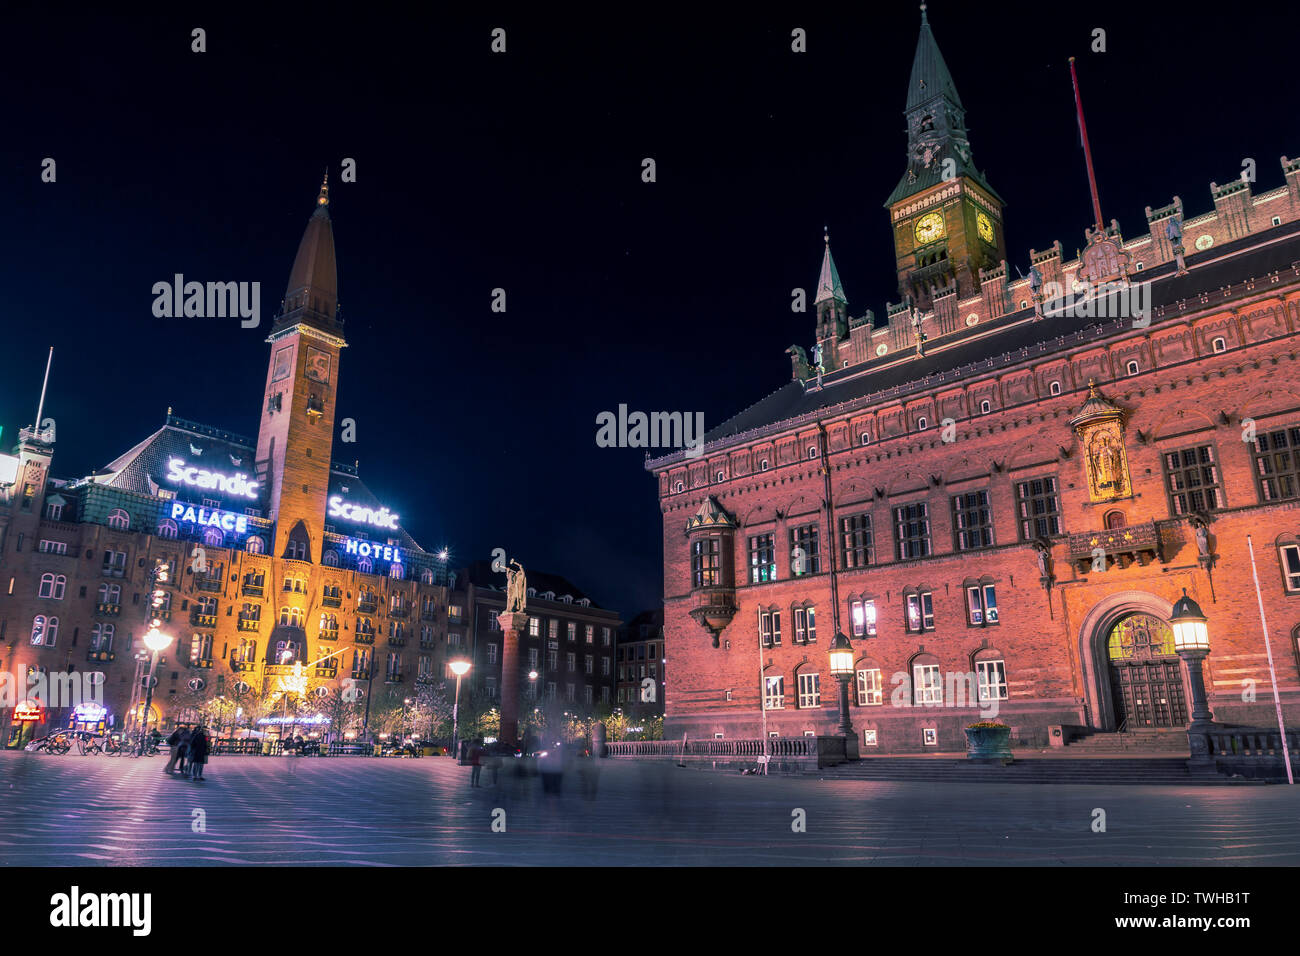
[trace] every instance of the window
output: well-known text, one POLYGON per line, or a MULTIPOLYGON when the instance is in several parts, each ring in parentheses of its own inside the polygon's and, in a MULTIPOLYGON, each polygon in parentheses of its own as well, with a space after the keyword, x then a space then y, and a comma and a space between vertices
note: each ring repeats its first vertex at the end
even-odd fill
POLYGON ((989 414, 991 410, 991 403, 987 400, 982 400, 980 406, 980 410, 981 414, 989 414))
POLYGON ((998 614, 995 590, 995 586, 991 583, 972 583, 965 587, 967 599, 968 623, 973 626, 997 625, 998 621, 998 614))
POLYGON ((943 692, 938 665, 925 663, 914 665, 915 703, 919 705, 941 705, 943 700, 943 692))
POLYGON ((1126 370, 1128 375, 1131 376, 1139 374, 1140 370, 1139 362, 1133 360, 1127 361, 1126 370))
POLYGON ((901 560, 923 557, 931 554, 930 527, 927 504, 922 502, 894 508, 897 549, 897 558, 901 560))
POLYGON ((179 530, 177 524, 172 519, 164 518, 159 523, 157 529, 157 535, 162 538, 169 539, 177 539, 179 530))
POLYGON ((584 660, 584 672, 589 675, 594 673, 594 655, 585 655, 584 660))
POLYGON ((421 571, 420 578, 421 583, 425 585, 432 585, 434 582, 434 577, 431 569, 426 568, 421 571))
POLYGON ((1261 501, 1266 502, 1289 499, 1300 497, 1300 427, 1292 427, 1257 435, 1254 445, 1255 471, 1261 501))
POLYGON ((44 573, 39 582, 38 597, 59 600, 64 599, 66 587, 66 576, 49 573, 44 573))
POLYGON ((955 546, 958 551, 964 551, 994 546, 994 536, 987 490, 956 495, 952 499, 953 526, 955 546))
POLYGON ((405 579, 405 565, 395 562, 391 562, 389 569, 389 577, 393 579, 405 579))
POLYGON ((808 459, 811 460, 816 459, 818 455, 817 448, 816 446, 808 446, 808 459))
POLYGON ((602 646, 607 647, 611 647, 611 631, 610 627, 606 626, 602 628, 602 646))
POLYGON ((917 420, 917 426, 918 430, 926 430, 928 427, 928 422, 926 416, 920 416, 917 420))
POLYGON ((724 471, 720 470, 716 473, 716 482, 723 482, 725 479, 725 475, 724 471))
POLYGON ((203 541, 205 545, 212 547, 222 547, 224 538, 223 532, 218 528, 208 528, 204 533, 203 541))
POLYGON ((692 565, 693 587, 697 588, 717 586, 720 582, 720 539, 716 537, 700 538, 692 543, 692 565))
POLYGON ((1053 396, 1057 396, 1061 394, 1062 390, 1061 382, 1057 381, 1052 381, 1049 385, 1049 394, 1053 396))
POLYGON ((842 518, 840 524, 843 565, 846 570, 868 566, 874 562, 874 545, 871 518, 871 514, 863 513, 842 518))
POLYGON ((65 542, 46 539, 39 540, 38 550, 42 553, 46 553, 62 555, 67 555, 67 543, 65 542))
POLYGON ((571 621, 566 623, 566 634, 567 640, 571 642, 576 640, 576 623, 571 621))
POLYGON ((764 681, 764 709, 784 709, 784 676, 765 676, 764 681))
POLYGON ((1022 539, 1026 541, 1060 534, 1062 530, 1060 504, 1056 477, 1044 477, 1017 483, 1018 512, 1022 539))
POLYGON ((765 472, 769 468, 769 464, 768 459, 765 458, 760 461, 760 470, 765 472))
POLYGON ((908 632, 920 632, 934 629, 934 621, 932 593, 928 590, 905 591, 906 621, 908 632))
POLYGON ((770 533, 749 537, 750 583, 762 583, 776 580, 776 564, 774 535, 770 533))
MULTIPOLYGON (((487 664, 497 664, 498 650, 498 645, 494 643, 490 643, 486 645, 487 649, 487 664)), ((537 649, 531 649, 534 651, 537 649)))
POLYGON ((126 553, 119 551, 105 551, 102 568, 103 574, 122 578, 125 574, 126 560, 126 553))
POLYGON ((30 638, 31 645, 40 646, 45 643, 46 627, 47 621, 45 615, 36 615, 33 619, 30 638))
POLYGON ((602 676, 609 676, 611 667, 610 658, 606 656, 601 658, 601 672, 602 676))
POLYGON ((813 643, 816 639, 815 626, 815 608, 811 606, 793 608, 793 617, 795 630, 794 643, 799 644, 813 643))
MULTIPOLYGON (((121 585, 113 584, 112 586, 106 583, 99 586, 97 600, 99 604, 108 605, 120 605, 121 601, 121 585)), ((163 600, 159 607, 169 603, 170 595, 163 591, 161 596, 163 600)))
POLYGON ((820 706, 819 673, 799 673, 798 678, 798 703, 800 708, 808 708, 820 706))
POLYGON ((853 598, 850 602, 850 616, 852 632, 854 637, 876 637, 876 609, 874 600, 864 600, 853 598))
POLYGON ((1209 511, 1224 507, 1219 481, 1219 475, 1212 448, 1206 445, 1167 453, 1163 456, 1171 509, 1175 515, 1209 511))
POLYGON ((47 504, 46 513, 46 519, 53 521, 57 521, 61 520, 63 508, 64 507, 62 503, 52 501, 47 504))
POLYGON ((357 569, 359 573, 369 574, 373 573, 373 562, 371 558, 364 556, 359 558, 357 564, 357 569))
POLYGON ((1300 592, 1300 545, 1294 544, 1285 544, 1279 549, 1286 590, 1292 592, 1300 592))
POLYGON ((585 626, 584 635, 586 644, 590 645, 594 643, 594 626, 589 624, 585 626))
POLYGON ((111 529, 123 531, 128 530, 130 526, 130 515, 124 510, 119 508, 112 511, 109 515, 107 521, 108 525, 111 529))
POLYGON ((857 704, 861 706, 875 706, 883 704, 883 695, 882 672, 877 668, 870 668, 866 669, 857 669, 856 676, 857 704))
POLYGON ((1221 337, 1215 337, 1211 343, 1213 353, 1220 353, 1226 351, 1227 346, 1225 338, 1221 337))
POLYGON ((547 682, 546 687, 546 695, 547 699, 552 701, 556 699, 556 688, 557 686, 555 682, 547 682))
MULTIPOLYGON (((307 552, 308 550, 306 542, 299 540, 291 539, 288 544, 286 555, 287 558, 297 560, 307 560, 307 552)), ((368 559, 362 559, 369 564, 368 559)))
POLYGON ((759 611, 759 628, 761 647, 772 647, 781 645, 780 620, 780 611, 775 609, 765 609, 759 611))
POLYGON ((192 636, 189 654, 189 659, 191 663, 211 661, 212 647, 212 635, 193 634, 192 636))
POLYGON ((870 433, 864 430, 860 435, 860 444, 864 446, 870 444, 870 433))
POLYGON ((566 700, 569 702, 575 702, 575 685, 572 683, 566 683, 566 700))
POLYGON ((536 616, 530 616, 529 621, 529 635, 535 637, 540 636, 541 628, 541 619, 536 616))
POLYGON ((676 484, 675 489, 676 493, 681 493, 684 489, 684 485, 682 481, 679 480, 676 484))
POLYGON ((1005 671, 1005 663, 1002 659, 976 660, 977 688, 978 698, 981 703, 993 700, 1009 700, 1005 671))
POLYGON ((566 669, 570 672, 574 672, 576 668, 576 655, 573 651, 566 653, 566 669))
POLYGON ((547 655, 547 670, 553 671, 558 669, 558 650, 548 650, 547 655))
POLYGON ((819 530, 817 524, 807 524, 790 529, 789 536, 792 565, 795 575, 820 573, 819 540, 819 530))
POLYGON ((252 535, 247 538, 245 545, 246 552, 250 554, 264 554, 266 546, 264 539, 256 535, 252 535))

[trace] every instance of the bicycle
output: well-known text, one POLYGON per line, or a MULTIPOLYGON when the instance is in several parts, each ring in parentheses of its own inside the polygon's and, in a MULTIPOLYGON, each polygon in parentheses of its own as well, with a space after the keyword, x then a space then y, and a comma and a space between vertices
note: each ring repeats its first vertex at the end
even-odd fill
POLYGON ((80 732, 78 736, 77 744, 80 754, 84 756, 102 755, 106 754, 117 755, 121 749, 120 744, 116 743, 111 736, 103 737, 86 732, 80 732))
POLYGON ((66 732, 60 732, 32 741, 25 749, 34 753, 48 753, 56 755, 64 755, 71 749, 72 743, 69 739, 66 732))

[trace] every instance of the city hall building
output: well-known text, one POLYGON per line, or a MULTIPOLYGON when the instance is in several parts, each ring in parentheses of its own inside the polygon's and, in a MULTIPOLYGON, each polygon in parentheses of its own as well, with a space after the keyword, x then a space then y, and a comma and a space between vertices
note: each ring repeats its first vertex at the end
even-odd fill
POLYGON ((1018 279, 1008 267, 1002 199, 973 161, 962 102, 924 15, 906 97, 907 163, 886 204, 895 245, 899 303, 853 314, 827 239, 815 299, 816 317, 813 352, 791 346, 792 379, 708 433, 702 455, 675 452, 650 461, 663 514, 667 738, 836 734, 840 707, 827 649, 838 628, 853 644, 849 715, 862 753, 965 750, 963 727, 994 711, 1021 745, 1047 745, 1055 728, 1107 733, 1187 727, 1192 688, 1168 626, 1171 606, 1186 591, 1206 612, 1210 644, 1204 679, 1216 721, 1276 727, 1264 616, 1279 695, 1291 721, 1300 720, 1300 365, 1300 161, 1281 158, 1281 185, 1258 194, 1243 178, 1210 186, 1210 203, 1185 213, 1181 199, 1146 211, 1146 230, 1126 237, 1098 214, 1078 258, 1066 259, 1062 242, 1029 253, 1031 275, 1018 279))
POLYGON ((444 557, 425 551, 406 533, 399 513, 368 491, 355 466, 333 461, 337 393, 345 338, 338 304, 335 255, 327 186, 322 187, 293 264, 282 311, 270 329, 267 374, 255 439, 167 414, 165 425, 92 475, 71 481, 53 477, 54 433, 41 422, 21 432, 12 456, 0 456, 0 669, 23 679, 36 675, 87 674, 102 682, 103 710, 91 707, 76 715, 50 698, 0 702, 0 742, 10 747, 69 724, 123 727, 129 711, 140 716, 139 678, 149 665, 141 638, 154 625, 174 639, 160 656, 150 722, 163 728, 195 718, 217 698, 229 706, 214 715, 221 723, 272 721, 282 712, 310 716, 333 701, 381 703, 411 693, 413 681, 445 677, 447 660, 464 648, 464 625, 444 557))

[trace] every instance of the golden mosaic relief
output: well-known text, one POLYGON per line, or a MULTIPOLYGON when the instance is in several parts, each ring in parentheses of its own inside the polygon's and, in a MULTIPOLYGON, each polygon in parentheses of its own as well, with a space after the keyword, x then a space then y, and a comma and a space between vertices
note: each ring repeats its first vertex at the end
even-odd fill
POLYGON ((1111 500, 1131 494, 1131 485, 1122 425, 1119 420, 1111 419, 1080 425, 1078 431, 1091 500, 1095 502, 1111 500))

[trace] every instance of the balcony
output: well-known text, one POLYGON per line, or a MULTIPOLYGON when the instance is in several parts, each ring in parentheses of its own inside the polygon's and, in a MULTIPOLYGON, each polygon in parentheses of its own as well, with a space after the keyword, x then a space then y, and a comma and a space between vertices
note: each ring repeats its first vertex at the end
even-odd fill
POLYGON ((231 663, 232 670, 237 673, 244 672, 250 672, 254 670, 256 666, 256 661, 232 660, 231 663))
POLYGON ((387 640, 388 646, 395 647, 405 647, 407 643, 407 638, 403 636, 399 636, 395 637, 391 636, 387 640))
POLYGON ((241 615, 238 620, 238 631, 255 632, 260 631, 260 618, 248 618, 241 615))
POLYGON ((119 615, 121 610, 121 605, 113 603, 97 603, 95 613, 98 615, 115 617, 119 615))
POLYGON ((390 683, 390 684, 403 682, 403 675, 399 672, 389 672, 385 678, 385 683, 390 683))
POLYGON ((106 662, 111 662, 115 660, 115 652, 104 650, 97 650, 92 648, 88 651, 87 658, 88 661, 106 662))
POLYGON ((419 649, 424 650, 437 650, 437 644, 435 640, 426 641, 422 640, 419 643, 419 649))
POLYGON ((244 596, 263 596, 264 592, 264 588, 263 584, 257 583, 250 583, 246 581, 242 584, 241 591, 244 596))
POLYGON ((337 666, 318 666, 314 669, 316 678, 334 679, 337 674, 337 666))
POLYGON ((375 613, 377 609, 377 602, 372 599, 362 598, 358 600, 357 610, 361 613, 375 613))
POLYGON ((217 624, 217 615, 195 612, 191 614, 191 624, 196 627, 207 628, 214 628, 217 624))
POLYGON ((209 592, 219 592, 221 589, 222 581, 220 577, 214 577, 206 575, 195 575, 194 580, 194 585, 196 589, 209 592))
POLYGON ((735 588, 727 586, 711 586, 696 589, 693 594, 695 606, 689 613, 699 624, 711 633, 714 647, 720 646, 720 633, 730 622, 737 612, 735 588))
POLYGON ((336 643, 339 639, 339 633, 337 629, 322 628, 319 632, 318 639, 323 642, 336 643))
POLYGON ((337 608, 341 607, 342 600, 341 595, 333 595, 327 594, 322 596, 322 605, 326 607, 337 608))
POLYGON ((424 622, 435 622, 437 618, 436 609, 429 608, 421 611, 420 616, 420 620, 424 622))
POLYGON ((213 666, 213 660, 210 658, 201 658, 197 659, 191 659, 188 663, 189 668, 208 669, 213 666))
POLYGON ((121 578, 125 576, 125 568, 114 566, 102 566, 102 575, 104 576, 121 578))
POLYGON ((151 618, 166 622, 171 620, 172 613, 170 607, 153 608, 150 613, 151 618))
POLYGON ((390 608, 389 615, 391 618, 406 619, 410 617, 410 607, 407 605, 399 605, 390 608))
POLYGON ((1105 571, 1114 565, 1124 569, 1135 564, 1145 566, 1157 560, 1164 561, 1163 546, 1159 529, 1154 520, 1146 523, 1101 531, 1073 533, 1067 537, 1068 558, 1080 574, 1086 573, 1094 567, 1094 558, 1104 556, 1105 571))
POLYGON ((373 631, 363 632, 355 632, 354 639, 354 644, 373 645, 375 640, 375 635, 373 631))
POLYGON ((359 681, 368 681, 370 678, 370 672, 366 669, 354 669, 351 674, 352 679, 359 681))

